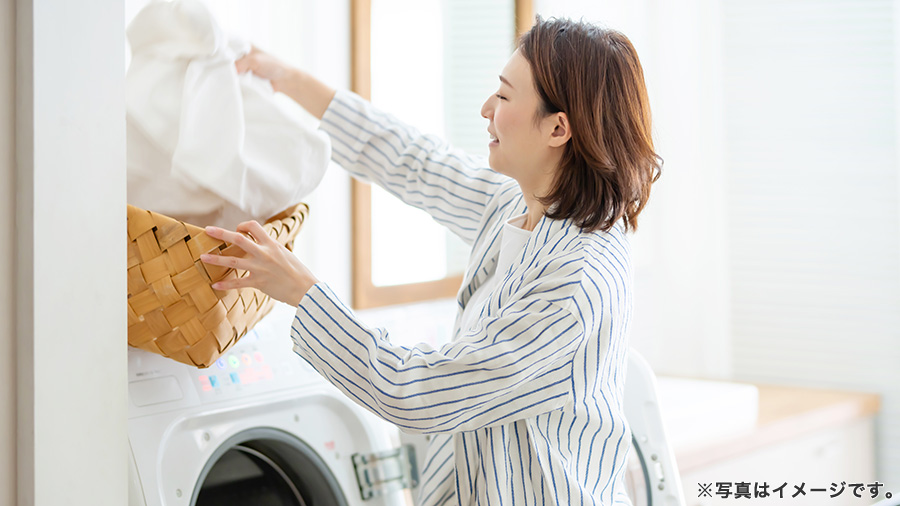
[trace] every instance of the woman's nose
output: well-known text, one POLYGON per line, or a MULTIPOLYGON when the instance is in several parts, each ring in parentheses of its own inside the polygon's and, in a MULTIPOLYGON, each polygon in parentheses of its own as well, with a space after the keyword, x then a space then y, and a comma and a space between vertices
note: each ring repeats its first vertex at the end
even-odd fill
POLYGON ((493 97, 489 97, 484 103, 481 109, 481 115, 485 118, 491 120, 493 113, 493 108, 491 102, 493 97))

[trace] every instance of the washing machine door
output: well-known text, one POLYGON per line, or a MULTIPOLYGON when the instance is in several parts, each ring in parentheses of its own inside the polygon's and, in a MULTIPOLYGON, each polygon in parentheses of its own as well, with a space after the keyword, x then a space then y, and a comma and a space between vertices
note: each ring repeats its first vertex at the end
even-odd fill
POLYGON ((338 482, 321 457, 303 441, 285 432, 269 428, 256 428, 241 432, 225 441, 211 456, 200 475, 190 505, 195 506, 243 506, 247 505, 264 506, 347 506, 347 502, 338 482))

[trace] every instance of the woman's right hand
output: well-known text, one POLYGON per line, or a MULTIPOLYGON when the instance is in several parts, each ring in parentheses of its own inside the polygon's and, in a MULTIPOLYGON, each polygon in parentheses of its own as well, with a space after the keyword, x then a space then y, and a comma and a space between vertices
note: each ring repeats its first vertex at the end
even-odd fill
POLYGON ((321 119, 335 94, 334 89, 304 72, 255 47, 251 47, 251 51, 235 62, 236 70, 240 73, 250 72, 262 78, 269 80, 274 91, 282 93, 294 100, 316 118, 321 119))
POLYGON ((255 47, 251 47, 251 51, 236 61, 235 64, 238 73, 252 72, 253 74, 270 81, 273 89, 277 92, 279 91, 283 92, 288 86, 288 82, 295 69, 282 61, 269 54, 262 51, 255 47))
POLYGON ((234 232, 217 227, 207 227, 205 231, 209 236, 237 246, 244 251, 244 256, 232 256, 213 254, 202 254, 199 259, 204 263, 248 272, 247 276, 214 283, 211 287, 217 290, 225 290, 249 287, 258 289, 275 299, 297 307, 304 296, 319 281, 293 252, 270 237, 257 221, 240 223, 234 232))

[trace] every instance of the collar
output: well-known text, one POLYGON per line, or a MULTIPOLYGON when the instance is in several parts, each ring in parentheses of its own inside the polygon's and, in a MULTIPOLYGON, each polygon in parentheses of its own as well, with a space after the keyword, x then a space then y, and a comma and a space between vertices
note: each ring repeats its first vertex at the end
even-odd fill
MULTIPOLYGON (((510 206, 499 219, 494 221, 482 240, 474 245, 472 257, 473 261, 467 270, 460 290, 457 297, 458 308, 464 308, 473 294, 496 269, 501 243, 500 235, 504 224, 512 217, 523 213, 522 206, 510 206)), ((556 242, 558 237, 563 234, 572 224, 571 220, 553 220, 544 215, 540 220, 532 232, 523 249, 519 269, 527 269, 533 267, 536 263, 537 256, 544 246, 556 242)))

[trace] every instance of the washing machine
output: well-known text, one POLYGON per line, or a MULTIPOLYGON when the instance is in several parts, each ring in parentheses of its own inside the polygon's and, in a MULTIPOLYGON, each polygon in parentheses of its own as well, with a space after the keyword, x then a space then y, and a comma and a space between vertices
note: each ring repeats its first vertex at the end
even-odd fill
POLYGON ((322 506, 404 506, 418 480, 415 453, 410 445, 401 445, 397 429, 348 400, 292 351, 289 332, 294 310, 280 305, 209 369, 198 369, 134 348, 129 349, 129 408, 128 431, 131 451, 129 497, 129 506, 279 505, 322 506))

